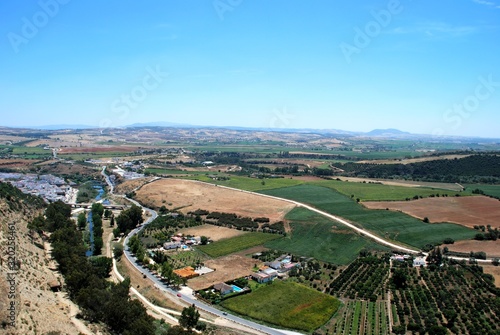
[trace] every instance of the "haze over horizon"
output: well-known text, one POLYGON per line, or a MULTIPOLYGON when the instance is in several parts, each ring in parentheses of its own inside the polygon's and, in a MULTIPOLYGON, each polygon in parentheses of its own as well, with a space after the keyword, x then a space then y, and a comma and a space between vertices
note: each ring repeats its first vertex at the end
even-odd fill
POLYGON ((53 124, 82 124, 99 127, 112 127, 159 121, 206 126, 236 126, 262 128, 310 128, 368 132, 374 129, 393 128, 416 134, 427 134, 500 138, 500 69, 498 65, 500 50, 500 0, 396 1, 298 1, 291 5, 284 1, 173 0, 150 3, 114 0, 103 3, 95 1, 40 0, 25 2, 1 2, 0 11, 8 13, 0 23, 1 40, 0 47, 0 94, 1 126, 43 126, 53 124))

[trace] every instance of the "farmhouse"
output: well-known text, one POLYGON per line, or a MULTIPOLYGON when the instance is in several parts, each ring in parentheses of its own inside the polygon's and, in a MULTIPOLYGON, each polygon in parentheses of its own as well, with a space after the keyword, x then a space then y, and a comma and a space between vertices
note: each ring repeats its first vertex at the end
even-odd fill
POLYGON ((225 295, 233 292, 233 287, 225 283, 219 283, 214 285, 214 290, 215 290, 219 292, 223 295, 225 295))
POLYGON ((426 266, 427 264, 425 257, 416 257, 413 261, 413 266, 415 267, 422 266, 426 266))
POLYGON ((182 243, 180 242, 166 242, 165 244, 164 242, 163 248, 166 250, 170 250, 180 248, 182 247, 182 243))
POLYGON ((264 283, 272 281, 272 280, 278 276, 278 272, 275 270, 271 268, 267 268, 267 269, 262 270, 257 273, 253 273, 252 276, 253 279, 260 283, 264 283))

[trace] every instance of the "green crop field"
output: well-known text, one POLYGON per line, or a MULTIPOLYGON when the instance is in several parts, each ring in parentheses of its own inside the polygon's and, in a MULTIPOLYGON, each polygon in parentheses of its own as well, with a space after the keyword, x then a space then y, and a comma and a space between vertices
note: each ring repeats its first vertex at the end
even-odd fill
POLYGON ((216 181, 204 175, 200 175, 196 176, 190 176, 186 178, 190 179, 194 179, 215 184, 249 191, 255 191, 266 190, 291 186, 299 185, 305 182, 293 179, 285 178, 280 178, 262 179, 239 176, 229 175, 230 180, 224 180, 216 181))
POLYGON ((466 184, 468 185, 463 185, 466 187, 467 191, 472 192, 472 190, 479 189, 483 191, 485 195, 487 195, 495 197, 500 198, 500 185, 477 184, 476 184, 466 184))
POLYGON ((262 193, 294 200, 309 204, 324 211, 344 218, 383 237, 421 248, 428 244, 435 244, 440 243, 446 238, 451 238, 455 240, 472 239, 476 232, 472 229, 467 228, 459 225, 449 223, 429 224, 402 213, 383 210, 370 210, 355 202, 356 201, 332 189, 315 185, 299 185, 280 189, 261 191, 262 193))
POLYGON ((320 327, 329 320, 339 307, 340 303, 336 298, 324 294, 296 283, 288 282, 276 281, 269 285, 265 285, 260 287, 249 294, 243 295, 228 299, 222 302, 222 306, 234 312, 286 328, 291 328, 310 332, 320 327))
POLYGON ((404 200, 407 198, 412 198, 415 196, 428 197, 433 194, 439 193, 440 195, 447 194, 450 196, 454 196, 457 192, 449 190, 419 187, 410 187, 386 185, 372 183, 352 182, 333 180, 312 182, 310 184, 322 186, 334 189, 339 192, 349 197, 352 195, 354 199, 358 198, 362 201, 387 201, 404 200))
POLYGON ((286 219, 291 221, 292 233, 283 239, 275 240, 266 243, 265 246, 269 248, 291 253, 302 256, 313 257, 318 260, 341 265, 346 265, 353 261, 359 254, 362 249, 371 250, 389 250, 356 233, 350 229, 339 225, 339 224, 324 217, 319 214, 303 208, 295 208, 287 214, 286 219))
POLYGON ((207 245, 199 246, 197 248, 208 255, 215 258, 219 257, 247 249, 256 246, 261 245, 269 241, 280 238, 281 235, 263 233, 251 232, 232 238, 226 239, 212 243, 207 245))

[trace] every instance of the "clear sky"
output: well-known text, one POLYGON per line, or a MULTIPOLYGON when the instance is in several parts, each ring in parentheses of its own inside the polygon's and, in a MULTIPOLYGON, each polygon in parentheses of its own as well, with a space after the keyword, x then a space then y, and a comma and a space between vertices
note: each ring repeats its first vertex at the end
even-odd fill
POLYGON ((160 121, 199 125, 339 129, 355 131, 369 131, 375 128, 394 128, 415 133, 493 137, 500 137, 500 0, 365 0, 361 1, 343 0, 168 0, 146 1, 111 0, 59 0, 23 1, 8 0, 0 2, 0 106, 2 126, 38 126, 52 124, 80 124, 100 126, 120 126, 140 122, 160 121))

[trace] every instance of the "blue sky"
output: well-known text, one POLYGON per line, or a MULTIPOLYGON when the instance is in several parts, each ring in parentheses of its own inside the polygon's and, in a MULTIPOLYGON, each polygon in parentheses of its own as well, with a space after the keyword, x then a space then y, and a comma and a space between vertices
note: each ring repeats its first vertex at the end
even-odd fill
POLYGON ((3 126, 37 126, 51 124, 85 124, 105 127, 155 121, 205 125, 287 128, 312 128, 369 131, 375 128, 395 128, 416 133, 493 137, 500 137, 500 0, 393 0, 389 1, 309 0, 286 1, 280 0, 164 0, 152 1, 42 0, 38 1, 1 1, 0 6, 0 108, 3 126))

